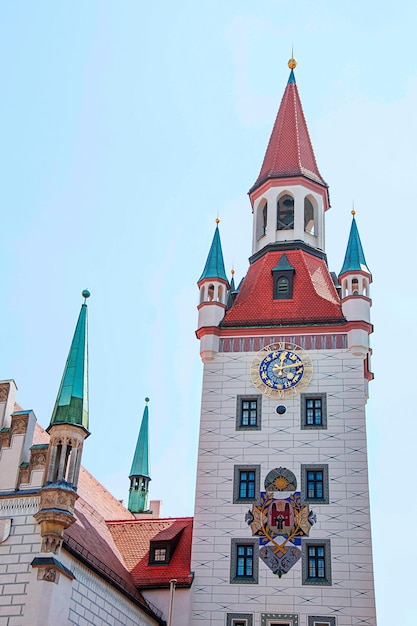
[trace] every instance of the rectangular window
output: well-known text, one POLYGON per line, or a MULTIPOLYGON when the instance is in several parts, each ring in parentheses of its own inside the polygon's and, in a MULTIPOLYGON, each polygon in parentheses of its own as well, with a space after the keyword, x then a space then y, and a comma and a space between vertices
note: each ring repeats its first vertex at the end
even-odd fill
POLYGON ((154 550, 154 561, 157 562, 162 562, 166 561, 166 549, 164 548, 158 548, 154 550))
POLYGON ((253 559, 254 549, 253 545, 238 545, 237 548, 237 560, 236 577, 253 578, 253 559))
POLYGON ((312 465, 302 464, 301 467, 301 499, 303 503, 329 504, 329 489, 328 464, 310 464, 312 465))
POLYGON ((301 394, 301 429, 327 429, 327 401, 326 394, 301 394))
POLYGON ((316 471, 312 470, 307 470, 307 495, 308 499, 323 499, 323 470, 316 471))
POLYGON ((336 619, 335 617, 313 616, 309 616, 308 619, 308 626, 336 626, 336 619))
POLYGON ((260 416, 261 414, 261 396, 247 396, 239 395, 237 398, 237 404, 236 427, 239 430, 260 430, 261 424, 260 416))
POLYGON ((259 500, 260 486, 260 466, 250 466, 240 465, 234 467, 233 503, 237 504, 240 503, 255 502, 259 500))
POLYGON ((302 581, 304 585, 331 585, 331 569, 330 546, 330 540, 309 540, 302 540, 302 581))
POLYGON ((322 398, 310 398, 306 400, 306 425, 313 426, 322 425, 322 398))
POLYGON ((231 539, 230 583, 247 583, 252 584, 258 582, 258 555, 259 539, 253 539, 243 540, 241 539, 231 539))

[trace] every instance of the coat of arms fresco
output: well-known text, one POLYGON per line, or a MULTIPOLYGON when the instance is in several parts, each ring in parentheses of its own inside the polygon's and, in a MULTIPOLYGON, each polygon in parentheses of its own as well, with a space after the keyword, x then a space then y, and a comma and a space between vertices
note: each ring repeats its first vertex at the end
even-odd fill
POLYGON ((252 531, 253 536, 259 536, 260 548, 259 555, 265 564, 279 577, 288 572, 301 557, 301 550, 297 547, 301 545, 301 538, 309 535, 310 528, 315 523, 316 519, 314 512, 310 510, 308 505, 301 503, 301 493, 296 491, 297 483, 294 474, 285 468, 277 468, 269 472, 265 480, 265 491, 260 493, 259 503, 253 505, 252 510, 246 514, 246 520, 252 531), (291 492, 288 497, 274 497, 280 492, 291 492))

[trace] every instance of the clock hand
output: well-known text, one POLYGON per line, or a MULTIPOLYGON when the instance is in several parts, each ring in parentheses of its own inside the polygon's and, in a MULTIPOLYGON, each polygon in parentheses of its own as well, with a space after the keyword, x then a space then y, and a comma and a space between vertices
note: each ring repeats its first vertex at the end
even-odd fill
POLYGON ((280 365, 281 369, 286 368, 292 368, 301 366, 304 364, 300 361, 285 365, 280 365))

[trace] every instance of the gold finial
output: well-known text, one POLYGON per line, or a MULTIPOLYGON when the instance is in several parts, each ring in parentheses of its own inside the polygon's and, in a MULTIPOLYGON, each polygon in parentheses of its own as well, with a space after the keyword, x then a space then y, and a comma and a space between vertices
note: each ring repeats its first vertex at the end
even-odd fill
POLYGON ((218 224, 220 223, 220 219, 217 217, 215 221, 217 225, 218 224))
POLYGON ((235 273, 235 271, 233 268, 231 271, 232 277, 235 273))
POLYGON ((353 208, 352 210, 351 213, 354 217, 356 213, 356 212, 353 208))
POLYGON ((292 47, 291 57, 290 60, 288 62, 288 66, 291 70, 295 69, 297 65, 297 61, 295 60, 293 50, 293 45, 292 47))

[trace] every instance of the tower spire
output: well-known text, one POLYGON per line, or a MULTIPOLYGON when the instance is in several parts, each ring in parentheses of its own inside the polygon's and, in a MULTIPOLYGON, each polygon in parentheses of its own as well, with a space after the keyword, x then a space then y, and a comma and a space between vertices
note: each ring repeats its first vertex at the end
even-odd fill
POLYGON ((215 278, 227 281, 225 269, 222 249, 218 224, 220 222, 219 218, 216 218, 216 227, 212 242, 203 272, 198 282, 208 278, 215 278))
POLYGON ((353 208, 351 212, 352 216, 352 222, 347 247, 343 265, 339 275, 352 271, 362 271, 371 274, 371 273, 367 266, 355 218, 356 211, 353 208))
POLYGON ((34 516, 41 527, 42 545, 41 552, 57 552, 62 542, 64 529, 71 525, 75 520, 74 507, 77 497, 77 487, 84 439, 90 434, 88 430, 88 371, 87 328, 87 310, 86 299, 91 295, 87 289, 82 292, 84 298, 71 345, 50 423, 47 429, 50 435, 44 484, 40 492, 40 509, 34 516))
POLYGON ((83 428, 88 432, 89 421, 88 408, 88 350, 87 327, 87 309, 86 300, 91 294, 85 289, 82 293, 84 299, 78 319, 55 404, 47 431, 51 430, 52 426, 58 424, 71 424, 83 428))
POLYGON ((149 415, 148 406, 149 398, 145 398, 146 404, 144 410, 135 451, 129 476, 130 480, 130 484, 128 508, 132 513, 141 513, 147 510, 148 487, 150 479, 149 446, 149 415))
POLYGON ((270 138, 259 175, 249 193, 251 194, 267 180, 300 176, 307 178, 327 188, 326 184, 319 171, 316 161, 295 79, 294 69, 298 63, 292 57, 288 63, 290 73, 288 81, 278 112, 270 138))

